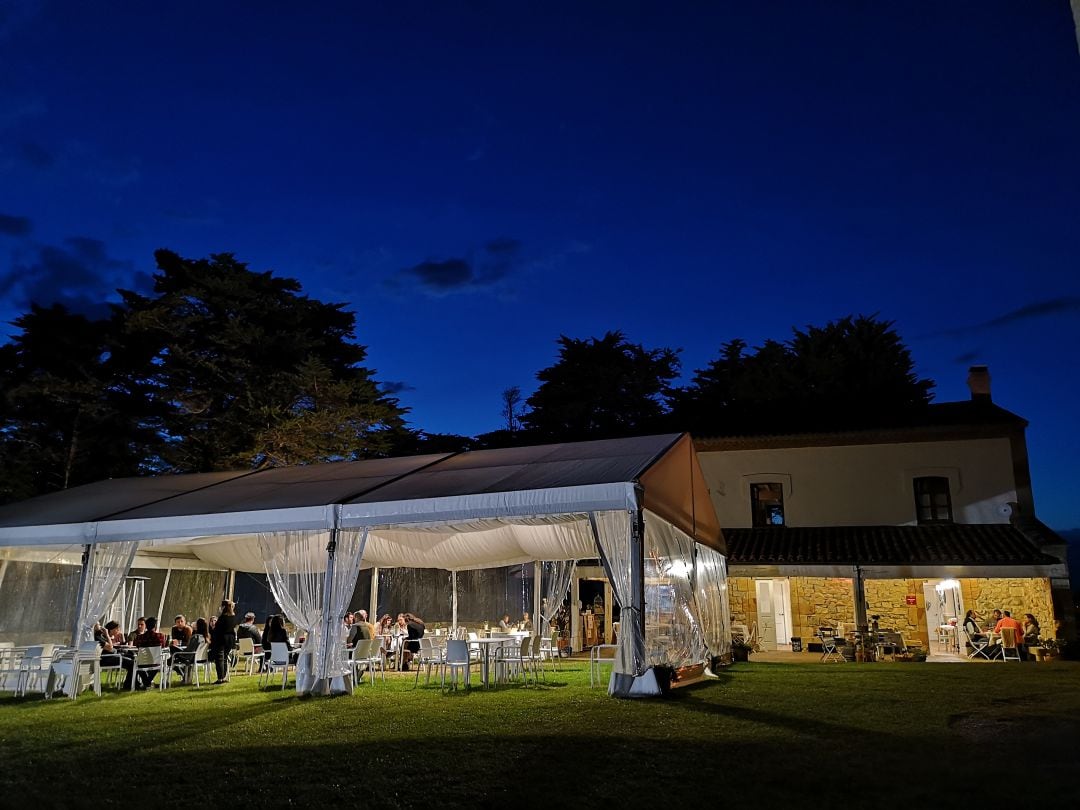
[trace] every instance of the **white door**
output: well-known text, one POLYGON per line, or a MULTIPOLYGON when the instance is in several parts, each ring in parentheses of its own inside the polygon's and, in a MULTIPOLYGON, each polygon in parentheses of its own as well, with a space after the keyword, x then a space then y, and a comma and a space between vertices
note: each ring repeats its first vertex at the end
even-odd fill
POLYGON ((776 625, 777 645, 783 647, 790 647, 790 639, 793 633, 791 618, 790 593, 790 584, 788 579, 775 579, 773 583, 773 591, 776 625))
POLYGON ((928 635, 930 642, 930 652, 940 654, 945 651, 944 646, 939 643, 939 629, 944 622, 944 615, 939 595, 935 587, 937 581, 930 581, 923 584, 928 635))
POLYGON ((775 604, 773 596, 773 582, 769 580, 756 580, 757 608, 757 616, 760 644, 764 650, 777 650, 775 604))

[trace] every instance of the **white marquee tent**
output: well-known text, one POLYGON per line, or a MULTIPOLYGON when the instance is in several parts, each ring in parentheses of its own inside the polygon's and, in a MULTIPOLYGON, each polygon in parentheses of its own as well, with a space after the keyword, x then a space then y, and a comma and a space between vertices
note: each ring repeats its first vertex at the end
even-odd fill
POLYGON ((548 574, 546 605, 562 603, 574 560, 600 558, 622 610, 622 629, 610 691, 618 695, 652 691, 646 671, 661 663, 681 670, 728 653, 725 546, 690 437, 683 434, 244 471, 107 480, 0 508, 0 562, 43 560, 81 564, 76 632, 85 635, 132 567, 208 568, 266 572, 276 599, 298 626, 308 629, 311 677, 300 689, 320 693, 350 687, 339 644, 333 643, 361 567, 439 568, 454 572, 536 561, 548 574))

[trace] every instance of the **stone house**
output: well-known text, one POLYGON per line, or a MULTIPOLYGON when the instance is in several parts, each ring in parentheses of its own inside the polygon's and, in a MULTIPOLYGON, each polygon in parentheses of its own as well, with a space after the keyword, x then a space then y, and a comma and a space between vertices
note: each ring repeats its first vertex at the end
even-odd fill
POLYGON ((756 627, 766 648, 787 649, 793 636, 810 641, 822 625, 848 629, 855 621, 855 595, 861 587, 868 616, 877 615, 880 628, 891 628, 937 652, 963 651, 963 634, 947 629, 972 608, 987 619, 994 608, 1036 615, 1045 636, 1054 633, 1057 620, 1062 634, 1071 638, 1075 632, 1064 541, 1036 518, 1025 438, 1026 420, 992 402, 987 367, 975 366, 968 373, 971 400, 930 405, 921 419, 866 430, 792 435, 718 436, 695 438, 701 466, 729 548, 729 595, 734 621, 756 627))

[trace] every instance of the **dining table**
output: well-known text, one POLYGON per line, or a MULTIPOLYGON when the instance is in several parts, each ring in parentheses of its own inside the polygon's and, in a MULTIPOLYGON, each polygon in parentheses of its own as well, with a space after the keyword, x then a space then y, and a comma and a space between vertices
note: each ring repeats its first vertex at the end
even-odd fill
POLYGON ((472 639, 468 642, 470 646, 477 645, 482 654, 481 659, 481 683, 485 686, 489 685, 490 677, 490 660, 492 648, 497 649, 505 645, 519 643, 518 639, 511 635, 487 637, 472 639))

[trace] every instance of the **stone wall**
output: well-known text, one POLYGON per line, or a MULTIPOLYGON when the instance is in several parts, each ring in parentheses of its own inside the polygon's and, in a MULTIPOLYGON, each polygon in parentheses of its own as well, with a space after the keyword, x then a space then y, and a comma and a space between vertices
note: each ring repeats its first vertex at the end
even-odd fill
MULTIPOLYGON (((844 578, 789 577, 792 611, 792 632, 806 643, 814 637, 821 626, 851 625, 854 621, 854 604, 852 580, 844 578)), ((1021 622, 1024 613, 1032 613, 1039 621, 1045 636, 1053 633, 1053 613, 1049 580, 1032 578, 1010 579, 984 579, 960 579, 962 597, 965 610, 975 608, 987 621, 994 608, 1007 609, 1021 622)), ((906 641, 922 643, 924 649, 930 649, 922 578, 921 579, 866 580, 867 617, 879 615, 879 628, 898 630, 906 641), (915 604, 907 604, 912 596, 915 604)), ((757 621, 756 585, 751 577, 733 577, 728 579, 730 606, 734 620, 750 627, 757 621)))
POLYGON ((1049 580, 1044 578, 1003 578, 999 579, 974 578, 960 580, 962 596, 965 610, 974 609, 983 617, 983 626, 988 622, 993 609, 1009 610, 1014 618, 1022 622, 1024 613, 1032 613, 1039 623, 1043 635, 1052 637, 1054 630, 1054 617, 1049 580))
POLYGON ((865 590, 867 605, 867 619, 874 615, 880 615, 878 628, 899 631, 905 641, 920 641, 924 649, 929 649, 923 588, 924 580, 906 579, 895 580, 865 580, 865 590), (908 604, 910 597, 914 597, 914 604, 908 604))

